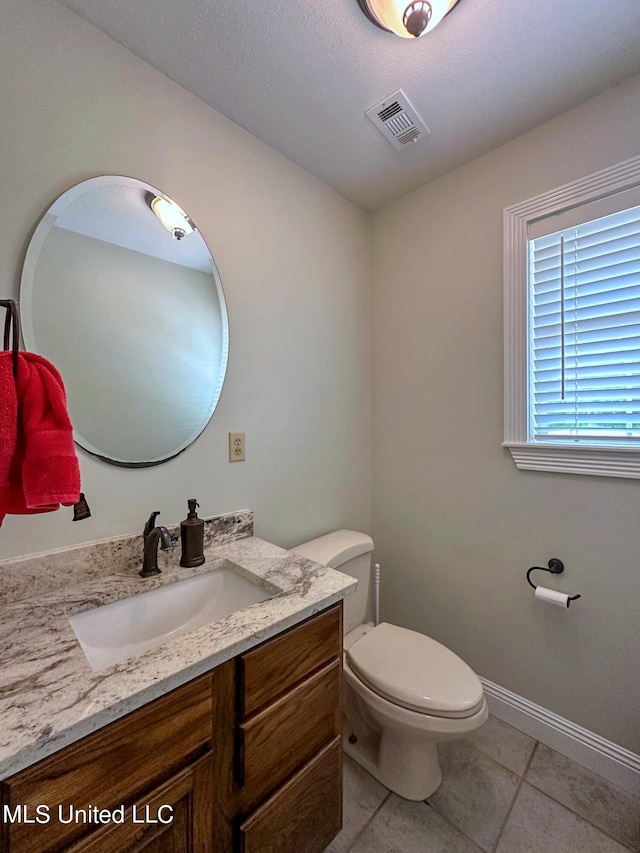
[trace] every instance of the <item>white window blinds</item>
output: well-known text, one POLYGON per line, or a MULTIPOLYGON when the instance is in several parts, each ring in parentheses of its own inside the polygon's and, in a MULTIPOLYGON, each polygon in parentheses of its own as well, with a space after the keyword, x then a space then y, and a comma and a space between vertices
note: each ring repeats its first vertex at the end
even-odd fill
POLYGON ((529 442, 635 445, 640 446, 640 205, 529 240, 529 442))

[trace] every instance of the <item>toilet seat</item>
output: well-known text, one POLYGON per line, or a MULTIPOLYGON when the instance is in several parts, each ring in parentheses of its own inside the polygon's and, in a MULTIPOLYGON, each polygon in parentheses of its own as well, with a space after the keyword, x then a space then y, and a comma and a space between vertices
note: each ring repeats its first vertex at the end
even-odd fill
POLYGON ((443 717, 460 718, 471 717, 482 708, 484 700, 482 684, 471 668, 452 651, 436 641, 422 634, 387 623, 381 623, 357 639, 346 651, 347 659, 354 674, 374 692, 395 704, 420 713, 443 717))

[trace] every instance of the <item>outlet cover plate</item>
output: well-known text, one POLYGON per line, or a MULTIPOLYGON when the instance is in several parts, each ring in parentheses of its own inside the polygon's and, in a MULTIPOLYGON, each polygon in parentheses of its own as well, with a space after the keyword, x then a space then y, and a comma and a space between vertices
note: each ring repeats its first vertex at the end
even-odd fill
POLYGON ((229 462, 236 462, 245 461, 245 433, 237 432, 229 432, 229 462))

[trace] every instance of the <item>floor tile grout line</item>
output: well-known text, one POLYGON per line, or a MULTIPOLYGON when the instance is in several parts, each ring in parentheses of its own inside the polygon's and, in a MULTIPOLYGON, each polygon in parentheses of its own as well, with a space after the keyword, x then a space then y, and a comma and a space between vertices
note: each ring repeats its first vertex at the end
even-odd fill
POLYGON ((613 836, 607 831, 584 815, 552 795, 550 792, 545 790, 527 779, 523 777, 523 781, 539 793, 564 808, 579 819, 593 828, 607 838, 613 841, 632 853, 636 853, 640 848, 635 848, 613 836))
MULTIPOLYGON (((467 739, 464 739, 470 748, 498 767, 507 772, 518 780, 518 782, 505 821, 507 820, 528 769, 539 742, 531 738, 534 744, 531 753, 528 757, 522 773, 520 773, 499 761, 492 755, 478 748, 478 746, 467 739)), ((484 853, 494 853, 496 844, 498 843, 504 827, 504 823, 502 824, 498 833, 497 840, 487 848, 485 848, 458 826, 434 803, 428 799, 423 801, 460 834, 473 844, 476 848, 484 853)))
POLYGON ((459 834, 472 844, 481 853, 489 853, 489 851, 485 850, 480 844, 459 827, 444 813, 434 804, 427 800, 422 801, 425 805, 431 809, 459 834))
POLYGON ((374 810, 368 819, 356 835, 345 853, 350 853, 359 838, 368 827, 390 797, 392 792, 387 789, 387 793, 382 800, 374 810))
MULTIPOLYGON (((532 761, 529 761, 523 776, 523 780, 531 787, 561 806, 611 840, 633 853, 640 853, 640 847, 635 848, 613 836, 606 830, 596 824, 588 817, 565 803, 537 784, 526 778, 528 774, 532 761)), ((617 786, 612 783, 608 783, 613 787, 623 791, 617 786)), ((533 759, 533 752, 531 757, 533 759)), ((598 776, 598 774, 593 775, 598 776)))
MULTIPOLYGON (((498 765, 512 773, 514 775, 520 778, 521 776, 520 772, 497 758, 492 754, 490 749, 484 750, 470 740, 465 741, 474 749, 486 758, 488 758, 498 765)), ((530 740, 534 741, 534 750, 537 743, 532 737, 530 740)), ((528 766, 529 758, 527 760, 524 772, 528 766)))
POLYGON ((532 762, 539 745, 539 741, 536 741, 522 774, 519 778, 519 781, 508 809, 490 852, 491 853, 496 853, 498 847, 507 824, 512 813, 522 787, 524 784, 526 775, 532 762))

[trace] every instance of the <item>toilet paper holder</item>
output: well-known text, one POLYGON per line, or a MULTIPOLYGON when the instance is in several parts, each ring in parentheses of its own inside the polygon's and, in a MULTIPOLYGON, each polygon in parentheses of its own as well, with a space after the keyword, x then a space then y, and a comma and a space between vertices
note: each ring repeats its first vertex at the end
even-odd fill
MULTIPOLYGON (((548 567, 534 566, 528 569, 526 577, 529 584, 534 590, 538 588, 529 577, 533 571, 545 571, 554 574, 561 574, 564 570, 564 563, 558 558, 551 558, 548 562, 548 567)), ((568 596, 567 606, 568 606, 568 602, 573 601, 581 597, 582 595, 578 594, 573 596, 568 596)))

